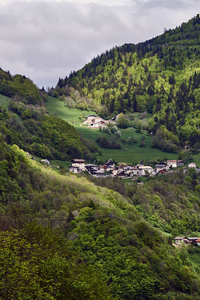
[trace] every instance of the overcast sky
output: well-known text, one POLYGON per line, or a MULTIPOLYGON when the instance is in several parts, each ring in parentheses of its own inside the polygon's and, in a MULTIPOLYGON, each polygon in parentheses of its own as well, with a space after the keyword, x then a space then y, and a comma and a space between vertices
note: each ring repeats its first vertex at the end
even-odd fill
POLYGON ((125 43, 136 43, 145 41, 163 33, 164 28, 172 29, 200 13, 200 0, 70 0, 0 0, 0 67, 4 70, 9 71, 12 75, 17 74, 21 74, 30 78, 39 87, 55 86, 59 79, 68 76, 71 71, 80 69, 94 57, 110 49, 114 46, 119 46, 125 43))

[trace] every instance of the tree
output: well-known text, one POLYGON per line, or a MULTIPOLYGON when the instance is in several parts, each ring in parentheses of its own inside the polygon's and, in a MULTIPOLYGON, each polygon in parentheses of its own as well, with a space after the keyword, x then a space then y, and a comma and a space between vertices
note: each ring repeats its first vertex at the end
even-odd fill
POLYGON ((120 113, 117 119, 117 123, 118 127, 122 128, 126 128, 129 127, 129 123, 124 114, 122 113, 120 113))

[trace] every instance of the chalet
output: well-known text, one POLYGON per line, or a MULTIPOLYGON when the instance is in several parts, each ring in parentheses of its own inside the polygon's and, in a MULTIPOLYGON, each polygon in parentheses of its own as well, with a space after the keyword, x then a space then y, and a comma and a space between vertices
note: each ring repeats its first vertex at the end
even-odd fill
POLYGON ((110 159, 109 161, 104 164, 105 165, 100 166, 100 170, 109 171, 113 171, 115 169, 115 165, 110 159))
POLYGON ((125 171, 121 171, 117 173, 117 176, 121 178, 125 178, 128 177, 125 171))
POLYGON ((119 173, 124 171, 124 166, 123 165, 119 165, 119 166, 115 168, 112 170, 112 174, 115 176, 116 175, 119 173))
POLYGON ((200 245, 200 241, 199 237, 191 237, 177 236, 179 237, 175 237, 174 240, 176 244, 181 245, 183 243, 185 243, 187 245, 193 244, 194 245, 198 245, 198 246, 200 245))
POLYGON ((92 128, 98 128, 103 126, 107 124, 109 122, 107 121, 106 121, 100 117, 92 114, 91 114, 85 118, 87 119, 82 123, 85 124, 91 127, 92 128))
POLYGON ((153 172, 153 168, 150 166, 139 165, 138 168, 139 172, 139 176, 143 176, 147 174, 152 174, 153 172))
POLYGON ((86 170, 85 165, 85 160, 83 159, 74 159, 73 158, 71 167, 78 168, 79 168, 80 171, 85 171, 86 170))
POLYGON ((181 245, 183 243, 187 244, 186 243, 188 242, 188 238, 184 236, 178 236, 174 238, 175 244, 181 245))
POLYGON ((101 168, 98 168, 102 171, 109 171, 109 167, 105 164, 99 167, 101 168))
POLYGON ((139 174, 140 173, 138 168, 137 167, 133 167, 131 172, 132 174, 132 176, 138 176, 139 174))
POLYGON ((132 171, 133 167, 129 165, 128 165, 124 167, 124 170, 127 175, 128 176, 132 176, 132 171))
POLYGON ((177 161, 178 160, 167 160, 167 166, 171 167, 172 168, 176 168, 178 166, 177 161))
POLYGON ((41 163, 46 165, 49 166, 50 166, 50 164, 49 160, 45 159, 43 159, 42 158, 41 163))
POLYGON ((110 159, 109 161, 104 164, 107 165, 110 169, 114 169, 115 167, 115 163, 112 163, 114 162, 110 159))
POLYGON ((168 171, 166 169, 162 169, 158 171, 158 174, 166 174, 168 171))
POLYGON ((183 166, 184 164, 183 160, 178 160, 177 164, 178 162, 178 166, 183 166))
POLYGON ((79 169, 81 168, 77 167, 70 166, 69 171, 74 173, 78 173, 82 171, 79 169))
POLYGON ((87 116, 85 121, 84 122, 85 124, 89 124, 89 123, 93 122, 93 121, 96 117, 96 115, 92 114, 91 114, 87 116))
POLYGON ((107 176, 103 173, 105 172, 99 169, 98 169, 93 173, 93 176, 100 178, 98 177, 105 177, 107 176))
POLYGON ((196 241, 200 238, 198 237, 189 237, 188 240, 187 244, 196 244, 196 241))
POLYGON ((86 169, 91 175, 96 174, 94 173, 98 171, 98 167, 96 165, 92 164, 88 164, 86 165, 85 166, 86 169))
POLYGON ((195 168, 196 170, 196 163, 193 162, 189 164, 188 167, 189 168, 195 168))
POLYGON ((157 173, 161 170, 166 169, 167 165, 164 163, 162 163, 155 166, 155 168, 156 173, 157 173))

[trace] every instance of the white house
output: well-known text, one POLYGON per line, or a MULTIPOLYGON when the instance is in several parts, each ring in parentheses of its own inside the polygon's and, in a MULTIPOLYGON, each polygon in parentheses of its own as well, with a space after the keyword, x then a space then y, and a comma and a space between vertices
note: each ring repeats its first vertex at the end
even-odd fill
POLYGON ((189 168, 196 168, 196 163, 193 162, 189 164, 188 167, 189 168))
POLYGON ((70 166, 69 171, 74 173, 78 173, 82 171, 78 168, 80 167, 76 167, 70 166))
POLYGON ((187 243, 188 242, 188 238, 184 236, 178 236, 174 238, 175 243, 179 245, 183 243, 187 243))
POLYGON ((138 169, 139 171, 139 176, 143 176, 147 174, 148 172, 148 174, 152 174, 153 172, 153 168, 150 166, 139 165, 138 169))
POLYGON ((83 123, 83 124, 87 124, 89 126, 93 128, 98 128, 103 126, 107 124, 109 122, 107 121, 106 121, 102 118, 98 116, 91 114, 90 115, 86 117, 86 119, 83 123))
POLYGON ((71 167, 78 168, 79 168, 80 171, 85 171, 86 170, 85 165, 85 160, 83 159, 74 159, 73 158, 71 167))
POLYGON ((178 165, 177 160, 167 160, 167 166, 174 168, 176 168, 178 165))
POLYGON ((46 166, 50 166, 50 164, 49 160, 46 159, 42 159, 41 162, 42 163, 48 165, 46 166))
POLYGON ((163 163, 160 164, 155 166, 156 173, 157 173, 162 170, 167 168, 167 169, 170 167, 163 163))

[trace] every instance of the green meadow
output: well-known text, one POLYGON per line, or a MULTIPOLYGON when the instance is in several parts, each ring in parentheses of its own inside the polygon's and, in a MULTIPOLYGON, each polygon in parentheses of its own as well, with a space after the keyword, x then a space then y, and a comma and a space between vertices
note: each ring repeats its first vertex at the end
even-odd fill
MULTIPOLYGON (((143 163, 147 164, 151 160, 177 159, 177 154, 171 153, 162 152, 161 150, 151 147, 151 136, 145 134, 145 147, 141 147, 139 146, 141 138, 143 134, 141 133, 136 133, 135 129, 127 128, 129 129, 120 129, 121 133, 121 137, 127 139, 130 137, 137 136, 138 140, 137 144, 130 145, 121 143, 121 149, 107 149, 99 147, 97 143, 96 144, 101 154, 96 156, 96 159, 103 162, 111 158, 112 159, 118 162, 130 163, 139 164, 142 158, 143 163)), ((49 114, 55 114, 62 119, 74 125, 78 132, 84 137, 92 141, 96 141, 103 133, 98 130, 100 129, 92 129, 85 126, 81 124, 84 120, 87 115, 95 112, 89 111, 83 111, 76 109, 69 109, 64 102, 52 97, 48 97, 46 105, 49 114)), ((108 137, 110 135, 104 134, 108 137)))
POLYGON ((64 101, 62 101, 57 98, 52 97, 48 96, 48 100, 46 104, 47 111, 52 115, 56 115, 60 118, 74 125, 75 124, 81 124, 85 118, 87 116, 90 114, 95 114, 94 112, 90 111, 83 111, 76 109, 69 109, 64 101))
POLYGON ((5 106, 8 107, 9 103, 9 102, 11 99, 10 98, 5 96, 1 94, 0 95, 0 104, 1 106, 5 106))

